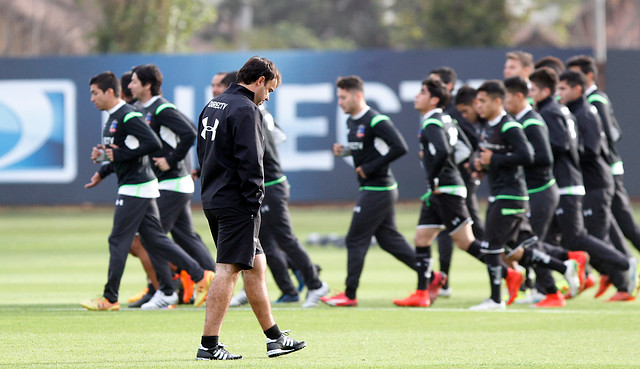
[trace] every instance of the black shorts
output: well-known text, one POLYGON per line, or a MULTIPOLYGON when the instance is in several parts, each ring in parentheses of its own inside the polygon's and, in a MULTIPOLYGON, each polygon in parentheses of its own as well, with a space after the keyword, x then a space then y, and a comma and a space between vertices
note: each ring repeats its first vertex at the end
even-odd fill
POLYGON ((219 209, 204 209, 217 250, 217 255, 216 259, 218 263, 233 264, 237 264, 242 269, 252 269, 255 255, 264 253, 258 238, 261 220, 260 213, 254 216, 245 210, 234 208, 223 208, 219 209))
POLYGON ((443 228, 447 230, 449 234, 454 234, 464 225, 472 222, 464 197, 446 194, 432 194, 429 198, 429 205, 423 202, 417 228, 443 228))

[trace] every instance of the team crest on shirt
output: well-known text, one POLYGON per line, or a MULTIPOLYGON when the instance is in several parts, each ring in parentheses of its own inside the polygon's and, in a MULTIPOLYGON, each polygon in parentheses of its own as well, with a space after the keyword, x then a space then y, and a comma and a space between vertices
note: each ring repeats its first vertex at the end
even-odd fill
POLYGON ((111 123, 109 130, 110 133, 115 133, 117 128, 117 120, 113 120, 111 123))
POLYGON ((365 128, 363 124, 359 125, 357 129, 356 136, 358 138, 363 138, 365 135, 365 128))
POLYGON ((152 113, 148 112, 145 117, 145 120, 148 125, 150 125, 151 121, 151 114, 152 113))

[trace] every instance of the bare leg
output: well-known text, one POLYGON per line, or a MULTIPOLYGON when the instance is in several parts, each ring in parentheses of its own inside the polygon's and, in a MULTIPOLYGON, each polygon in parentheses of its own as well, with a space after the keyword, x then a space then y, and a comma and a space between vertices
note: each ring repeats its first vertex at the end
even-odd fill
POLYGON ((216 267, 217 271, 209 289, 206 302, 206 311, 204 328, 203 332, 203 336, 219 336, 220 334, 222 323, 226 314, 232 296, 233 290, 240 274, 241 270, 236 264, 228 264, 218 263, 216 267))
POLYGON ((263 332, 276 325, 271 311, 271 307, 266 282, 266 259, 264 254, 255 255, 253 269, 244 271, 245 292, 263 332))
POLYGON ((154 287, 157 291, 159 285, 157 277, 148 254, 146 250, 143 246, 140 240, 140 237, 136 235, 131 245, 130 253, 135 256, 139 258, 142 265, 150 282, 154 287))

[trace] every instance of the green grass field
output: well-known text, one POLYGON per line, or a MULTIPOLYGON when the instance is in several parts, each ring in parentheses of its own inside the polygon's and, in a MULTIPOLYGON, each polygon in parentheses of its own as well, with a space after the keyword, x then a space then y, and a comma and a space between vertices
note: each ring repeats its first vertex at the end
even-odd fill
MULTIPOLYGON (((244 359, 236 362, 199 362, 194 360, 204 321, 204 309, 180 306, 173 310, 144 312, 126 309, 126 299, 144 286, 145 276, 137 259, 130 258, 122 281, 120 298, 123 309, 118 312, 89 312, 80 308, 79 301, 100 295, 106 280, 108 257, 107 237, 111 226, 112 208, 0 208, 0 368, 188 368, 221 367, 280 368, 623 368, 640 367, 640 302, 612 303, 603 302, 614 292, 609 290, 604 299, 593 299, 593 289, 568 302, 565 309, 539 310, 514 304, 505 312, 471 312, 466 309, 488 297, 487 269, 462 251, 455 250, 451 274, 452 298, 439 298, 429 309, 404 309, 393 307, 392 299, 406 296, 415 287, 416 275, 377 247, 369 251, 358 295, 359 306, 355 308, 333 308, 326 305, 304 311, 299 304, 274 305, 274 314, 280 328, 291 329, 293 338, 307 340, 308 347, 297 353, 273 359, 266 358, 264 336, 249 308, 231 308, 225 321, 221 338, 232 353, 244 355, 244 359)), ((310 232, 345 234, 350 221, 351 207, 294 207, 292 211, 295 232, 304 241, 310 232)), ((346 270, 346 251, 333 247, 308 247, 312 260, 323 266, 321 277, 335 290, 343 290, 346 270)), ((398 226, 411 241, 419 209, 415 204, 398 206, 398 226)), ((194 218, 198 231, 213 249, 211 238, 201 211, 194 208, 194 218)), ((273 300, 280 295, 269 275, 269 289, 273 300)))

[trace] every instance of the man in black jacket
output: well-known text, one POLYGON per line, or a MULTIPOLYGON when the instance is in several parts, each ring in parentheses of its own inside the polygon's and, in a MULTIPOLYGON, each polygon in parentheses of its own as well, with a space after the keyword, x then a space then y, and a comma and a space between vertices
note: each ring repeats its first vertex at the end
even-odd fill
POLYGON ((297 351, 307 346, 304 341, 297 341, 283 334, 273 319, 265 278, 266 260, 258 238, 260 223, 260 207, 265 193, 263 164, 264 148, 264 136, 262 118, 258 105, 266 101, 281 81, 280 74, 273 63, 265 58, 252 56, 238 72, 237 83, 232 83, 225 91, 206 105, 199 117, 197 150, 201 171, 202 203, 217 249, 217 273, 212 283, 206 306, 206 315, 202 339, 197 354, 198 360, 218 360, 241 359, 240 355, 231 355, 218 340, 223 320, 228 308, 239 274, 244 271, 245 290, 254 313, 267 338, 267 356, 273 357, 297 351))
POLYGON ((118 194, 112 231, 109 237, 110 258, 108 280, 102 297, 82 302, 82 306, 90 310, 119 310, 118 291, 128 252, 137 230, 145 242, 150 253, 155 253, 185 270, 197 280, 199 293, 196 297, 196 303, 202 303, 206 297, 214 272, 204 270, 181 249, 166 236, 161 224, 155 198, 159 197, 158 182, 149 164, 149 160, 147 155, 161 147, 160 141, 143 119, 141 114, 120 99, 120 88, 118 79, 110 72, 104 72, 90 79, 91 100, 99 110, 106 111, 110 114, 104 127, 102 144, 93 148, 90 158, 96 162, 110 161, 93 175, 90 182, 84 186, 88 189, 99 184, 104 177, 113 172, 118 176, 118 194))

